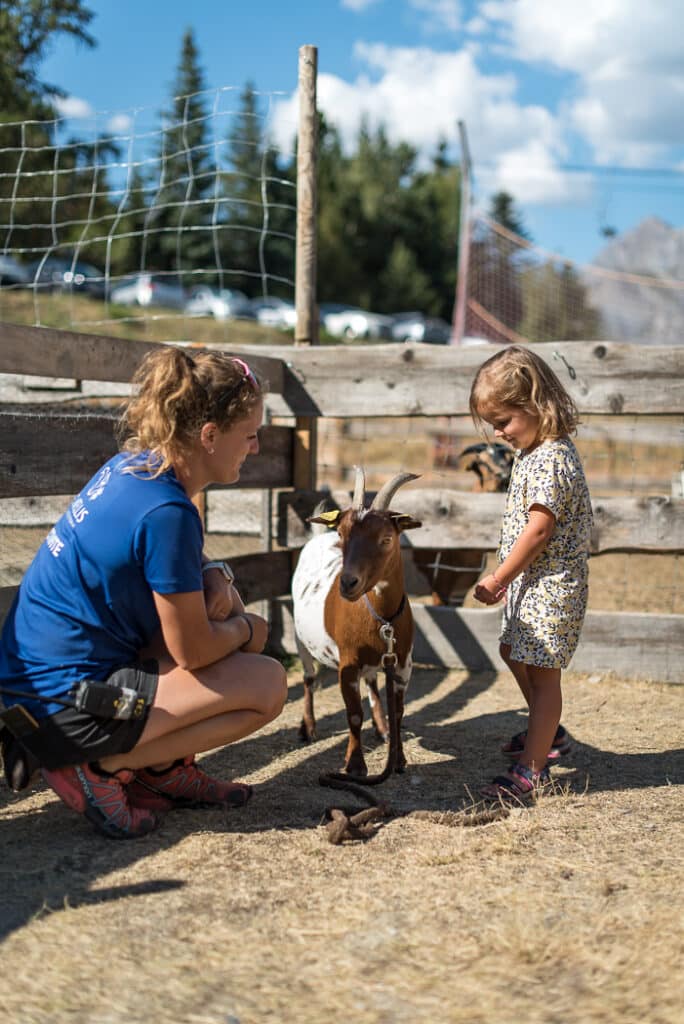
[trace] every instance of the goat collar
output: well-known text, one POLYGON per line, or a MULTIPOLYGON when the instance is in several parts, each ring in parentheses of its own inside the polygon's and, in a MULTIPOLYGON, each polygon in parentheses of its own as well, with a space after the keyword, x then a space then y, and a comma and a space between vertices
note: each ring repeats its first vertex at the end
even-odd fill
POLYGON ((366 593, 363 595, 367 606, 373 617, 382 624, 387 625, 395 621, 403 612, 406 604, 406 594, 404 593, 398 608, 396 612, 388 619, 381 617, 375 610, 371 604, 366 593))

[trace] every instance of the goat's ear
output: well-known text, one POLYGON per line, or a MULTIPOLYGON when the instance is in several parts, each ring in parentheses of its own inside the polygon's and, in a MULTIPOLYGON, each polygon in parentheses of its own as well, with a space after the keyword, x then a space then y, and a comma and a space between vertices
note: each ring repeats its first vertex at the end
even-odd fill
POLYGON ((418 528, 422 527, 422 522, 415 519, 410 514, 394 513, 390 513, 392 520, 399 533, 406 530, 418 528))
POLYGON ((318 515, 307 518, 307 522, 314 523, 323 524, 330 528, 335 528, 342 513, 339 509, 323 512, 318 515))

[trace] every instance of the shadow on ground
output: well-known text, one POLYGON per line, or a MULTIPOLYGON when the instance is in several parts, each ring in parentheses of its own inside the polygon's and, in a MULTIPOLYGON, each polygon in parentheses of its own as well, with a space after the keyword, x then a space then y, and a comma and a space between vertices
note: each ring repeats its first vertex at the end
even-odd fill
MULTIPOLYGON (((25 794, 13 794, 0 787, 0 872, 3 878, 0 899, 0 940, 38 915, 81 905, 113 901, 137 895, 162 894, 185 885, 183 878, 157 877, 138 883, 98 887, 99 879, 152 858, 196 832, 253 834, 273 830, 310 830, 321 824, 327 806, 354 805, 356 798, 323 789, 318 783, 319 774, 340 769, 346 744, 346 718, 335 681, 330 674, 317 701, 324 712, 317 711, 319 740, 304 746, 297 735, 302 693, 301 684, 291 684, 289 701, 282 718, 269 730, 203 758, 203 767, 222 777, 258 776, 254 801, 239 812, 188 810, 168 814, 156 832, 136 841, 114 842, 98 836, 87 822, 66 809, 57 799, 45 799, 40 784, 25 794)), ((405 774, 394 776, 375 791, 400 816, 415 810, 443 812, 467 807, 478 786, 506 766, 498 749, 512 733, 522 728, 519 709, 467 715, 468 708, 490 689, 497 677, 493 671, 458 677, 453 687, 444 687, 448 672, 422 669, 413 673, 403 731, 409 765, 405 774)), ((573 790, 610 791, 684 783, 684 749, 629 753, 598 749, 574 737, 574 748, 561 777, 573 790)), ((371 772, 383 768, 386 751, 366 724, 363 734, 371 772)))

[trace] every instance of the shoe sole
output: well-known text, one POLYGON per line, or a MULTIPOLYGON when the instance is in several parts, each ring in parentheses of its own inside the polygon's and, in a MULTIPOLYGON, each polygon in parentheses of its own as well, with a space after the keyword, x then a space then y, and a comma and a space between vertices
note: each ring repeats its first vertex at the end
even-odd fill
POLYGON ((159 823, 158 818, 151 811, 149 824, 135 831, 125 830, 107 821, 107 819, 100 810, 89 802, 86 795, 71 789, 59 789, 46 777, 46 773, 42 772, 44 781, 69 808, 85 817, 96 829, 99 833, 110 839, 133 839, 142 837, 155 829, 159 823))

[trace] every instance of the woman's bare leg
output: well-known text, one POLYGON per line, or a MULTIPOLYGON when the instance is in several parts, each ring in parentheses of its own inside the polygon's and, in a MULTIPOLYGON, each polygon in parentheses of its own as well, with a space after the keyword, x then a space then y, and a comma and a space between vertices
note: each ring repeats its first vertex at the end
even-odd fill
POLYGON ((236 653, 211 665, 191 672, 180 668, 169 661, 162 662, 156 696, 140 740, 132 751, 100 760, 101 768, 111 772, 125 767, 132 769, 166 765, 174 760, 231 743, 261 728, 280 714, 287 695, 287 678, 283 667, 275 660, 261 655, 236 653))

